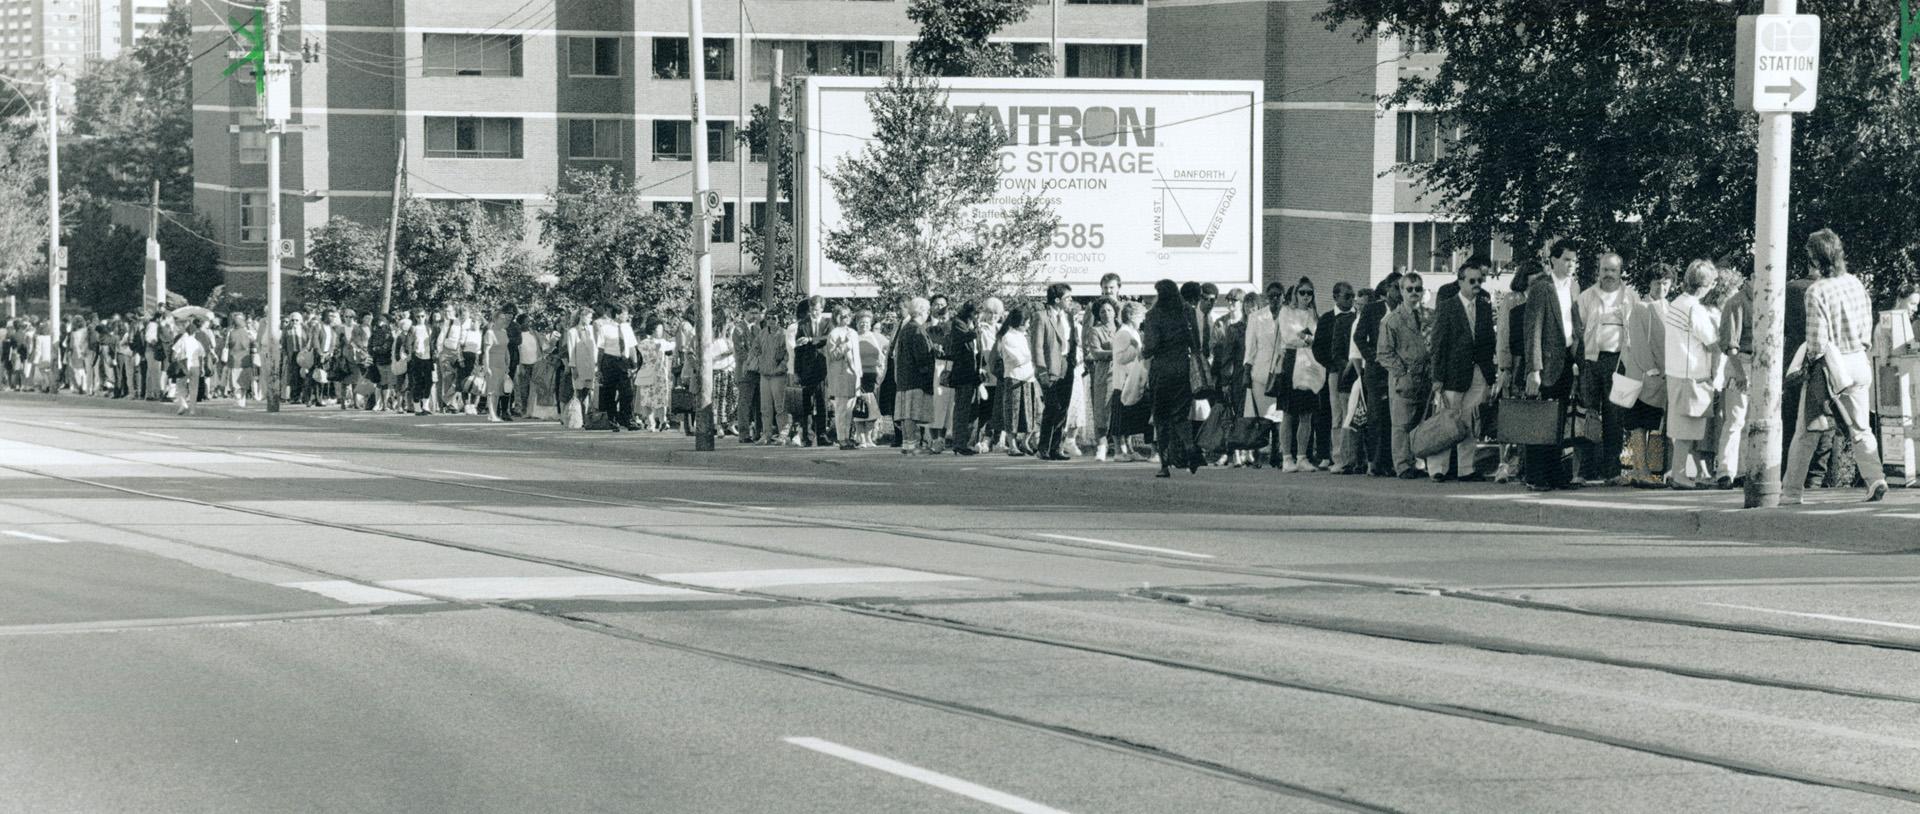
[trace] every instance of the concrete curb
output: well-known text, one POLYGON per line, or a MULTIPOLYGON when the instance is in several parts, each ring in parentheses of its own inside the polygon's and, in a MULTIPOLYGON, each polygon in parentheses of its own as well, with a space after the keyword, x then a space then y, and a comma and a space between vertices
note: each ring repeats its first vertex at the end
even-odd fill
MULTIPOLYGON (((1177 502, 1181 506, 1285 514, 1376 516, 1389 505, 1395 514, 1443 520, 1594 530, 1692 539, 1802 545, 1853 553, 1920 553, 1920 519, 1890 518, 1867 513, 1830 513, 1866 504, 1838 503, 1768 510, 1689 507, 1638 499, 1647 493, 1622 488, 1534 496, 1512 486, 1444 484, 1313 474, 1279 476, 1271 471, 1177 473, 1173 479, 1155 479, 1146 465, 1097 466, 1080 462, 1043 466, 1028 458, 899 455, 891 450, 855 452, 747 446, 722 438, 715 453, 694 452, 685 436, 594 433, 537 436, 485 435, 446 428, 471 425, 473 420, 423 419, 343 423, 306 408, 269 415, 262 409, 206 404, 196 408, 200 414, 264 424, 284 424, 460 442, 474 447, 545 451, 589 451, 597 458, 661 465, 780 475, 828 474, 838 477, 876 471, 912 475, 908 480, 992 478, 1033 482, 1062 497, 1121 499, 1147 507, 1177 502), (1577 505, 1597 499, 1606 505, 1577 505), (1023 468, 1001 469, 1011 461, 1023 468)), ((173 404, 6 392, 0 400, 102 407, 166 415, 174 410, 173 404)))

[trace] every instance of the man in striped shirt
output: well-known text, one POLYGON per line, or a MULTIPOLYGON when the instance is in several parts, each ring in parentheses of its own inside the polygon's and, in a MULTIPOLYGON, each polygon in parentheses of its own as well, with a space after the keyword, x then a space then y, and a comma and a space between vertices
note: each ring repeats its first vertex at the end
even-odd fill
MULTIPOLYGON (((1806 291, 1806 365, 1809 370, 1818 363, 1825 369, 1836 429, 1846 432, 1854 439, 1853 450, 1862 478, 1868 483, 1868 502, 1881 500, 1888 491, 1876 439, 1868 423, 1873 370, 1868 354, 1873 330, 1871 302, 1862 284, 1847 269, 1842 242, 1834 231, 1825 229, 1810 235, 1806 253, 1812 266, 1826 275, 1806 291)), ((1826 395, 1811 387, 1804 390, 1800 424, 1790 447, 1781 500, 1783 505, 1799 504, 1816 441, 1807 424, 1820 420, 1822 411, 1808 409, 1814 400, 1826 395)))

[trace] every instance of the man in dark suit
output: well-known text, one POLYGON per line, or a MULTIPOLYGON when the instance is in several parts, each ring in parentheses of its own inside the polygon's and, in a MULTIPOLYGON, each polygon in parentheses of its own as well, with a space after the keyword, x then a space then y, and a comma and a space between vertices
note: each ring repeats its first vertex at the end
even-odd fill
POLYGON ((1386 315, 1400 306, 1400 271, 1394 271, 1376 287, 1374 300, 1363 309, 1356 320, 1352 342, 1362 358, 1361 378, 1368 421, 1360 433, 1363 449, 1361 464, 1375 477, 1395 477, 1391 446, 1391 422, 1389 417, 1388 372, 1377 360, 1379 328, 1386 315))
POLYGON ((1343 428, 1350 390, 1357 384, 1357 377, 1348 369, 1347 358, 1358 315, 1354 308, 1354 290, 1348 282, 1340 281, 1333 286, 1332 295, 1335 307, 1321 315, 1316 327, 1313 345, 1314 358, 1329 372, 1329 385, 1323 392, 1324 403, 1330 408, 1320 412, 1327 417, 1329 444, 1329 457, 1334 463, 1334 471, 1340 474, 1356 474, 1361 471, 1358 444, 1354 433, 1343 428))
MULTIPOLYGON (((1430 367, 1443 405, 1472 424, 1477 422, 1479 409, 1496 382, 1495 354, 1496 330, 1492 305, 1480 294, 1493 263, 1486 255, 1474 254, 1458 269, 1456 293, 1437 301, 1435 329, 1431 339, 1430 367)), ((1472 432, 1452 450, 1429 458, 1426 470, 1437 483, 1455 475, 1465 482, 1485 479, 1473 470, 1479 432, 1472 432)))
POLYGON ((1067 284, 1055 283, 1047 289, 1045 306, 1040 312, 1031 331, 1031 341, 1037 382, 1040 386, 1043 406, 1038 456, 1043 461, 1068 461, 1062 449, 1069 406, 1071 400, 1078 349, 1073 319, 1066 312, 1066 301, 1071 289, 1067 284))
MULTIPOLYGON (((1536 276, 1530 284, 1525 310, 1524 339, 1525 394, 1531 398, 1542 398, 1559 402, 1563 412, 1570 402, 1576 375, 1576 363, 1580 358, 1583 327, 1574 300, 1578 293, 1578 283, 1575 277, 1579 254, 1569 240, 1560 240, 1552 244, 1550 274, 1536 276)), ((1531 491, 1575 488, 1558 445, 1528 445, 1524 452, 1524 473, 1531 491)))

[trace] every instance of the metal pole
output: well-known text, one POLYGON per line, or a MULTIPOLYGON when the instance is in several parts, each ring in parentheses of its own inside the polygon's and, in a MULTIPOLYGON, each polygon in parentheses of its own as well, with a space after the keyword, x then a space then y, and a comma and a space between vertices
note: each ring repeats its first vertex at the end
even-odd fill
POLYGON ((680 350, 684 354, 693 354, 688 363, 697 365, 698 379, 693 389, 696 406, 696 451, 713 451, 715 447, 715 426, 712 399, 712 381, 711 360, 706 349, 712 345, 713 330, 712 317, 713 281, 709 237, 710 224, 705 199, 710 190, 706 122, 704 106, 704 54, 701 0, 688 0, 692 123, 693 191, 691 213, 692 239, 697 287, 698 327, 697 348, 680 350))
MULTIPOLYGON (((1755 238, 1753 287, 1754 329, 1754 356, 1748 362, 1750 404, 1743 452, 1745 481, 1744 504, 1747 508, 1770 508, 1779 506, 1781 486, 1781 451, 1784 442, 1780 408, 1784 366, 1784 318, 1788 249, 1793 120, 1791 113, 1759 113, 1758 168, 1755 209, 1755 238)), ((1796 0, 1766 0, 1767 14, 1796 14, 1796 0)))
POLYGON ((1059 77, 1064 75, 1064 56, 1061 50, 1059 20, 1061 0, 1049 0, 1050 10, 1050 59, 1052 63, 1053 76, 1059 77))
MULTIPOLYGON (((267 127, 269 136, 267 162, 268 184, 267 197, 267 273, 266 380, 266 408, 268 412, 279 412, 284 366, 280 346, 282 311, 282 288, 280 247, 281 233, 281 157, 285 121, 268 120, 267 127)), ((280 0, 267 0, 265 31, 266 44, 265 63, 258 69, 269 72, 269 82, 274 81, 271 75, 272 67, 278 65, 280 57, 280 0)), ((263 98, 262 107, 270 107, 263 98)))
POLYGON ((385 256, 383 284, 380 306, 381 314, 388 314, 391 310, 391 296, 396 260, 397 232, 403 189, 407 152, 405 135, 398 139, 396 167, 393 188, 385 256))
POLYGON ((762 298, 763 310, 773 313, 775 303, 776 275, 776 236, 780 218, 777 206, 780 196, 779 178, 781 163, 781 85, 783 73, 783 51, 776 48, 772 50, 773 64, 769 82, 769 99, 767 112, 766 156, 767 190, 761 229, 762 246, 761 250, 762 298))
POLYGON ((47 107, 48 179, 49 234, 48 239, 49 286, 48 290, 50 331, 52 335, 52 366, 55 371, 56 390, 61 360, 61 347, 66 334, 61 321, 62 293, 66 271, 58 261, 61 248, 61 222, 58 143, 57 75, 49 73, 46 83, 47 107))
MULTIPOLYGON (((736 39, 734 72, 736 78, 737 104, 736 135, 748 125, 747 82, 749 78, 747 60, 748 43, 747 34, 746 0, 739 0, 737 16, 738 35, 736 39)), ((728 149, 734 152, 736 175, 736 213, 734 231, 734 244, 736 248, 736 274, 746 273, 744 232, 740 223, 746 216, 749 205, 745 197, 746 182, 745 177, 749 160, 737 154, 738 144, 728 143, 728 149)))

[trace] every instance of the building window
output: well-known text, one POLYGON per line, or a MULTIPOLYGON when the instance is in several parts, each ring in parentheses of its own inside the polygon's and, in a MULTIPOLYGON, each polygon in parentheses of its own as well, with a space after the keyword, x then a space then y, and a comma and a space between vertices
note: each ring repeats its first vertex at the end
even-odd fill
POLYGON ((265 193, 240 193, 239 198, 239 242, 251 244, 264 244, 267 239, 267 202, 265 193))
POLYGON ((620 77, 620 40, 616 37, 568 37, 569 77, 620 77))
POLYGON ((1503 268, 1512 261, 1513 251, 1504 236, 1496 235, 1491 238, 1468 243, 1472 238, 1465 225, 1428 222, 1401 222, 1394 225, 1394 254, 1392 260, 1393 271, 1413 270, 1424 275, 1438 274, 1451 278, 1460 263, 1473 254, 1483 254, 1491 258, 1498 267, 1503 268), (1458 239, 1462 244, 1449 247, 1449 242, 1458 239))
POLYGON ((1446 156, 1452 142, 1457 141, 1459 136, 1458 126, 1449 123, 1444 115, 1431 112, 1403 112, 1397 115, 1396 162, 1401 163, 1427 163, 1446 156))
POLYGON ((732 202, 725 202, 723 206, 722 214, 711 221, 710 228, 710 242, 718 244, 730 244, 736 242, 736 205, 732 202))
POLYGON ((1103 44, 1068 44, 1064 46, 1065 52, 1065 76, 1071 78, 1141 78, 1141 45, 1103 44))
MULTIPOLYGON (((652 69, 655 77, 661 79, 690 79, 690 70, 687 58, 687 37, 655 37, 653 41, 652 69)), ((734 44, 731 38, 703 38, 705 57, 704 66, 705 78, 715 80, 734 80, 734 44)))
POLYGON ((691 122, 683 120, 654 120, 653 125, 653 155, 655 161, 692 161, 691 122))
POLYGON ((494 36, 446 33, 428 33, 423 35, 424 64, 423 71, 425 76, 518 77, 523 75, 522 54, 522 39, 518 36, 494 36))
POLYGON ((575 159, 617 160, 622 157, 622 122, 615 120, 569 120, 568 125, 568 158, 575 159))
POLYGON ((754 43, 754 79, 766 80, 771 77, 774 49, 783 53, 783 69, 790 75, 807 74, 818 75, 873 76, 882 75, 886 70, 886 44, 878 41, 775 41, 761 40, 754 43))
MULTIPOLYGON (((765 201, 757 201, 749 203, 749 228, 758 233, 762 232, 765 228, 767 210, 765 201)), ((783 222, 791 224, 792 208, 791 202, 779 202, 777 210, 783 222)))
POLYGON ((1042 42, 1016 42, 1009 44, 1013 56, 1017 63, 1030 63, 1050 56, 1050 44, 1042 42))
POLYGON ((517 159, 522 157, 522 120, 514 118, 447 117, 427 117, 425 121, 427 141, 425 155, 429 158, 490 159, 517 159))
POLYGON ((735 160, 735 124, 730 121, 708 120, 707 124, 708 136, 707 148, 709 162, 731 162, 735 160))
POLYGON ((267 159, 269 135, 265 130, 265 122, 255 112, 249 111, 238 114, 236 123, 241 128, 236 135, 237 161, 244 164, 264 164, 267 159))

